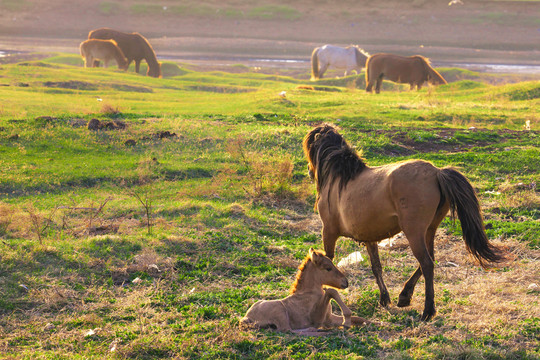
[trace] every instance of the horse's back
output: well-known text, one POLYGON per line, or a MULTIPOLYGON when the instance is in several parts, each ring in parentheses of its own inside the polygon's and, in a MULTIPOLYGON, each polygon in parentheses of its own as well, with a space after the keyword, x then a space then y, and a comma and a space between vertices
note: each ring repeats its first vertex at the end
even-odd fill
POLYGON ((91 53, 93 57, 102 58, 106 57, 113 56, 114 52, 115 43, 108 40, 92 39, 85 41, 81 43, 80 47, 81 51, 81 54, 86 54, 91 53))
POLYGON ((425 68, 425 59, 421 56, 417 55, 413 56, 402 56, 393 54, 381 53, 370 56, 367 62, 367 70, 370 78, 375 78, 382 75, 389 80, 402 83, 421 82, 427 80, 425 68))
POLYGON ((440 193, 437 180, 438 169, 429 162, 421 160, 410 160, 408 161, 367 168, 347 184, 340 194, 335 190, 326 196, 321 196, 319 203, 319 212, 325 226, 337 226, 341 233, 357 240, 369 242, 382 240, 401 231, 400 218, 405 212, 417 213, 418 209, 424 212, 434 213, 440 201, 440 193))
POLYGON ((135 59, 142 56, 142 52, 140 51, 141 45, 144 42, 141 35, 137 33, 128 33, 108 28, 101 28, 91 31, 89 34, 89 38, 96 39, 101 39, 105 40, 110 39, 115 40, 120 48, 124 54, 128 59, 135 59))
POLYGON ((430 223, 436 211, 440 204, 441 196, 440 188, 437 176, 440 170, 431 163, 423 160, 410 160, 395 164, 388 173, 388 190, 397 213, 399 217, 403 220, 404 217, 416 219, 415 221, 425 220, 430 223))
POLYGON ((245 316, 241 320, 242 324, 262 328, 273 328, 279 330, 289 330, 290 326, 287 313, 283 305, 280 300, 259 300, 249 308, 245 316))
POLYGON ((319 61, 329 63, 336 67, 341 68, 356 67, 357 63, 357 57, 354 47, 343 48, 338 46, 328 44, 321 47, 318 53, 319 61))

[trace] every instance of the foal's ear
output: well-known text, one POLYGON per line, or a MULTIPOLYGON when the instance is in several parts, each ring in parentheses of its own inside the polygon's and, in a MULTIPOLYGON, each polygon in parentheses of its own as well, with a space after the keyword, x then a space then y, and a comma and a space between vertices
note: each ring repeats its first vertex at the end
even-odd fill
POLYGON ((312 248, 310 248, 309 252, 309 256, 312 262, 317 265, 320 263, 320 255, 312 248))

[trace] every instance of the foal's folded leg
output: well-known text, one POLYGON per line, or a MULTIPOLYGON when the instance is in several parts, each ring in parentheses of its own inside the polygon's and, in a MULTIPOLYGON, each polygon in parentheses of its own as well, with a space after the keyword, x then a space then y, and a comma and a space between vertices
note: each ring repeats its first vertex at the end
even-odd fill
POLYGON ((332 288, 326 288, 325 291, 325 295, 335 300, 338 304, 341 309, 342 313, 342 317, 332 314, 330 314, 330 318, 333 323, 338 326, 342 325, 346 327, 350 327, 352 325, 351 321, 351 317, 352 313, 351 311, 342 300, 339 294, 336 289, 332 288))

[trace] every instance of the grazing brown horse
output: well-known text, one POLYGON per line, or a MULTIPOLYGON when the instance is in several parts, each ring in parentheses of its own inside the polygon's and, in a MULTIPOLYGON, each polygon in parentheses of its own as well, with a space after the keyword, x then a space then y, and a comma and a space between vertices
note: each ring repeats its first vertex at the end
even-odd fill
POLYGON ((490 243, 484 230, 480 206, 472 186, 460 172, 450 168, 438 168, 424 160, 411 160, 370 168, 333 126, 327 124, 314 128, 303 139, 303 149, 308 161, 308 169, 317 186, 316 206, 323 223, 322 237, 327 256, 333 259, 336 242, 340 235, 365 243, 370 258, 373 272, 380 290, 380 302, 384 307, 390 303, 390 298, 382 277, 382 269, 378 253, 378 242, 404 231, 412 251, 420 265, 406 283, 399 296, 398 307, 404 307, 410 305, 415 286, 420 276, 425 276, 425 306, 421 320, 430 320, 435 314, 433 275, 434 277, 434 241, 436 230, 450 209, 454 218, 456 214, 460 221, 466 248, 485 268, 486 261, 495 262, 503 260, 502 251, 490 243))
POLYGON ((135 69, 137 73, 139 73, 141 60, 146 60, 148 67, 147 75, 154 77, 161 77, 161 67, 157 59, 154 51, 148 41, 141 35, 137 33, 127 33, 107 28, 100 28, 89 32, 88 39, 112 39, 116 41, 118 45, 122 50, 126 57, 129 65, 132 61, 135 61, 135 69))
POLYGON ((102 60, 105 67, 108 67, 109 62, 114 59, 117 63, 119 68, 127 71, 128 63, 121 49, 119 48, 114 40, 103 40, 93 39, 91 40, 86 40, 80 44, 80 54, 85 60, 85 67, 95 67, 94 60, 102 60))
POLYGON ((335 288, 343 289, 348 287, 348 281, 344 274, 336 268, 330 259, 321 251, 310 249, 308 254, 300 266, 289 296, 280 300, 260 300, 250 307, 246 314, 240 321, 242 326, 261 328, 270 328, 280 331, 293 331, 304 334, 316 331, 321 327, 332 327, 358 325, 369 323, 365 319, 351 315, 351 311, 344 303, 335 288), (332 308, 330 302, 333 298, 341 308, 343 316, 332 314, 332 308), (331 286, 333 288, 324 288, 323 285, 331 286))
POLYGON ((410 90, 414 90, 415 85, 419 91, 425 81, 435 85, 443 84, 447 84, 446 80, 435 70, 431 66, 428 59, 422 56, 418 55, 407 57, 392 54, 378 53, 369 57, 366 64, 366 92, 372 92, 373 84, 376 84, 375 88, 375 92, 379 94, 383 78, 386 78, 391 81, 401 83, 406 83, 410 84, 410 90))

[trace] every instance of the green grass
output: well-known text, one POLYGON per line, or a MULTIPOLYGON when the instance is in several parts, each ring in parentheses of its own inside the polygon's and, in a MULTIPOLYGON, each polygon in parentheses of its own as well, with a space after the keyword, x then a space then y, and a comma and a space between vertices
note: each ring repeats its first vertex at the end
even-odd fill
MULTIPOLYGON (((387 82, 380 95, 364 93, 360 76, 311 82, 304 78, 254 73, 201 72, 165 61, 162 80, 111 69, 84 69, 79 56, 60 54, 40 61, 1 65, 0 70, 0 252, 0 346, 3 356, 17 358, 187 358, 191 359, 242 358, 454 358, 503 359, 538 358, 538 291, 528 286, 538 278, 539 198, 538 80, 497 85, 475 73, 464 75, 461 69, 445 69, 456 76, 450 84, 413 93, 387 82), (488 235, 516 256, 508 266, 487 273, 468 260, 458 226, 446 218, 436 248, 436 302, 439 312, 433 321, 425 324, 418 321, 423 307, 423 281, 419 283, 410 308, 378 307, 379 290, 373 280, 368 260, 349 270, 350 289, 342 294, 354 313, 385 324, 335 331, 324 337, 301 337, 269 331, 238 330, 238 320, 257 299, 274 299, 286 296, 299 264, 311 246, 321 248, 320 229, 314 209, 315 188, 308 178, 300 141, 313 125, 325 121, 339 125, 344 136, 362 151, 367 162, 373 166, 414 158, 428 159, 438 166, 455 165, 474 183, 483 207, 488 235), (86 126, 90 119, 126 125, 123 129, 90 131, 86 126), (150 203, 151 229, 146 226, 147 214, 137 197, 150 203), (531 131, 524 130, 525 120, 530 120, 531 131)), ((402 284, 418 264, 405 246, 381 251, 386 280, 394 304, 402 284)), ((364 247, 342 238, 336 250, 338 259, 364 247)))
POLYGON ((12 0, 1 0, 0 3, 0 9, 2 9, 15 12, 16 11, 20 11, 24 10, 29 6, 29 2, 26 0, 18 1, 12 0))

